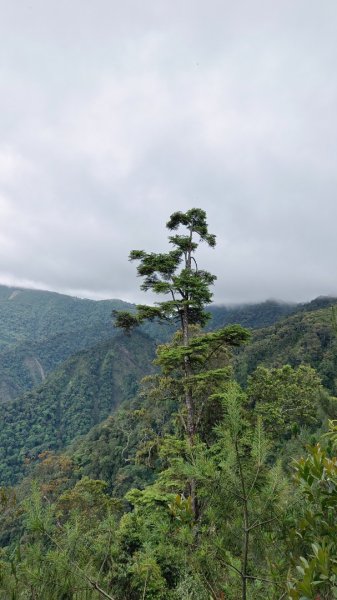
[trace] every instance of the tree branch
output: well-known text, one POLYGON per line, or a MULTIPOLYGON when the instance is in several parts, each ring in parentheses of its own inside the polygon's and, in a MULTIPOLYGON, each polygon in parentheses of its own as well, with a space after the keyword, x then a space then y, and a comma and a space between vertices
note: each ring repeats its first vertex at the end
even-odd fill
POLYGON ((191 256, 191 259, 194 261, 196 269, 196 273, 198 273, 198 266, 196 261, 194 257, 195 256, 191 256))
POLYGON ((253 481, 247 495, 247 499, 249 498, 255 486, 260 470, 260 466, 259 464, 253 481))
MULTIPOLYGON (((104 590, 100 587, 98 583, 90 578, 78 564, 77 562, 72 559, 68 556, 69 564, 73 565, 81 574, 91 587, 95 590, 102 596, 108 600, 117 600, 110 595, 104 590)), ((44 533, 50 540, 61 552, 65 552, 61 545, 43 528, 44 533)))
POLYGON ((250 526, 249 525, 248 531, 252 531, 251 530, 261 526, 267 524, 276 520, 278 520, 278 517, 274 517, 267 520, 261 522, 257 522, 250 526))

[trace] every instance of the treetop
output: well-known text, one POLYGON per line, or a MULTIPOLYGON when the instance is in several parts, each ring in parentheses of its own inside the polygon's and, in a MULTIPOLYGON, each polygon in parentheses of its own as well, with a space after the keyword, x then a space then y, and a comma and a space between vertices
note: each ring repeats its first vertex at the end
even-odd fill
POLYGON ((200 237, 201 241, 206 241, 210 247, 214 247, 216 244, 216 236, 208 233, 208 225, 206 219, 206 213, 204 210, 197 208, 193 208, 184 213, 179 211, 172 214, 166 226, 169 230, 177 230, 181 225, 186 227, 190 230, 190 234, 196 232, 200 237))

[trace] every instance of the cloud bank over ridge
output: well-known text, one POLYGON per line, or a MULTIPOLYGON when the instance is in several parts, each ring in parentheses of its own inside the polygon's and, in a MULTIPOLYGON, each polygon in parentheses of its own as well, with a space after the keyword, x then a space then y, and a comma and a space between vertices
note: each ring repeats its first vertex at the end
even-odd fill
POLYGON ((131 248, 142 248, 155 251, 167 248, 165 223, 171 212, 197 206, 206 209, 211 231, 217 234, 218 244, 214 251, 202 249, 200 262, 218 276, 214 298, 222 302, 251 301, 274 297, 301 301, 322 294, 337 294, 336 257, 337 121, 336 43, 337 7, 335 3, 245 1, 165 2, 150 0, 146 3, 82 0, 23 3, 1 1, 0 51, 0 282, 38 287, 97 298, 118 297, 134 301, 142 298, 133 266, 126 261, 131 248))

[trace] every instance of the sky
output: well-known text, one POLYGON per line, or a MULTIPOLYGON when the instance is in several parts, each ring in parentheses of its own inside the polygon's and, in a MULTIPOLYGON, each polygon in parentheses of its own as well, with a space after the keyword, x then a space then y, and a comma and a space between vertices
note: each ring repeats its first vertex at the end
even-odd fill
POLYGON ((144 303, 148 299, 140 290, 135 265, 128 261, 129 250, 164 251, 168 248, 165 224, 172 212, 197 207, 206 210, 210 231, 218 236, 216 249, 200 248, 198 264, 217 275, 213 298, 219 303, 254 302, 272 298, 288 301, 305 301, 321 295, 337 295, 337 41, 337 4, 335 0, 150 0, 0 0, 0 283, 57 291, 94 299, 115 298, 144 303))

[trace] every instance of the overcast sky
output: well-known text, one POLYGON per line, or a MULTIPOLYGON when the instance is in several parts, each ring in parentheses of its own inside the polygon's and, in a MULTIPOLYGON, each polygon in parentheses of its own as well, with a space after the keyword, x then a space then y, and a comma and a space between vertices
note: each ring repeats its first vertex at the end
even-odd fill
POLYGON ((161 250, 167 249, 165 224, 171 212, 199 206, 207 211, 210 231, 218 236, 215 250, 203 248, 198 263, 218 275, 214 299, 219 302, 255 301, 270 298, 299 301, 337 292, 337 1, 333 0, 122 0, 0 0, 0 282, 59 291, 94 298, 116 298, 146 302, 128 255, 130 249, 161 250))

